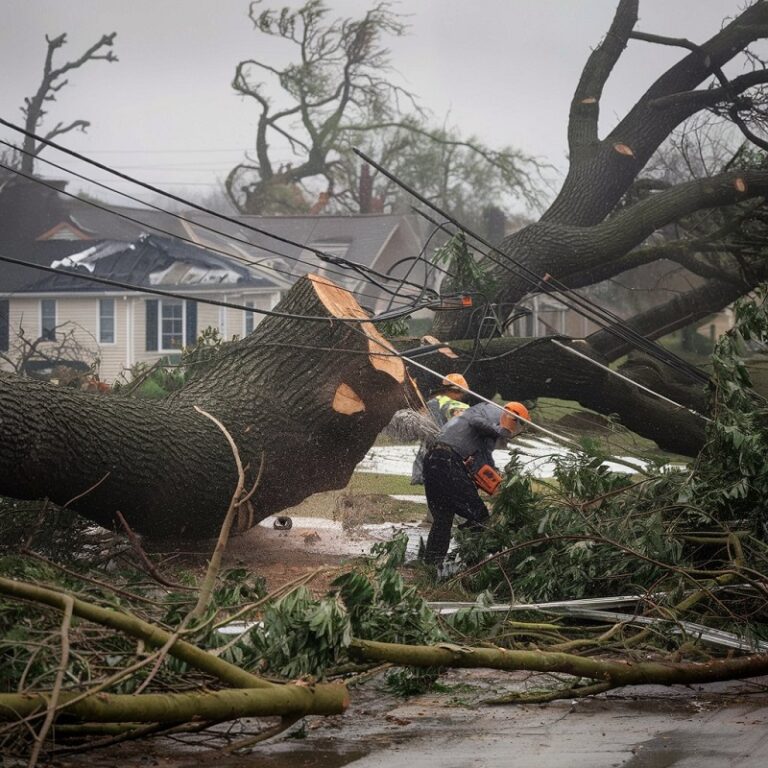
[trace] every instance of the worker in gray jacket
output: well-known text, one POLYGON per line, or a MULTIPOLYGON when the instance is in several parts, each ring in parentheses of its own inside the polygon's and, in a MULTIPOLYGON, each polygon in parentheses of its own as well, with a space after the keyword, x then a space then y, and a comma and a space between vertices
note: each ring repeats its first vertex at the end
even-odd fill
POLYGON ((478 493, 478 486, 493 494, 501 479, 496 470, 492 452, 499 442, 503 444, 522 431, 529 420, 529 412, 522 403, 510 402, 504 408, 488 403, 482 403, 471 407, 445 424, 438 435, 435 443, 428 451, 424 461, 424 482, 427 501, 433 521, 427 541, 424 556, 425 563, 442 565, 450 543, 452 525, 455 515, 465 518, 469 527, 480 527, 489 516, 488 509, 478 493))

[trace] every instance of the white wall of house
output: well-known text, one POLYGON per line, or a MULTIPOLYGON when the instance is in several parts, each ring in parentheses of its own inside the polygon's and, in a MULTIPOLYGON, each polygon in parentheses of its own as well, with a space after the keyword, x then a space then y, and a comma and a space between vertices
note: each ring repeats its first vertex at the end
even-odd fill
MULTIPOLYGON (((70 330, 79 345, 97 355, 101 360, 100 370, 104 379, 111 380, 123 369, 126 361, 127 335, 129 330, 126 315, 129 299, 119 294, 97 296, 84 296, 62 297, 57 296, 35 297, 10 296, 9 304, 10 347, 12 351, 17 342, 19 328, 23 329, 26 338, 34 341, 41 336, 41 303, 43 298, 55 301, 56 321, 59 337, 70 330), (100 341, 99 297, 111 300, 114 314, 113 342, 100 341)), ((58 346, 59 341, 43 342, 44 347, 52 349, 58 346)))
MULTIPOLYGON (((19 327, 23 328, 28 339, 37 339, 41 334, 41 303, 43 299, 56 301, 56 324, 71 327, 78 342, 84 347, 96 353, 100 359, 99 377, 104 381, 112 382, 136 363, 151 363, 169 354, 167 350, 146 350, 146 300, 144 296, 117 294, 71 296, 9 296, 10 348, 15 347, 19 327), (111 299, 114 312, 114 341, 107 343, 101 340, 99 316, 101 299, 111 299)), ((225 339, 242 338, 247 331, 245 311, 197 302, 197 333, 208 327, 216 328, 225 339)), ((244 292, 239 291, 229 293, 207 292, 206 296, 233 304, 252 302, 255 309, 272 309, 279 301, 280 295, 278 291, 244 292)), ((252 318, 254 328, 264 316, 253 312, 252 318)), ((46 343, 49 348, 56 346, 56 342, 46 343)))

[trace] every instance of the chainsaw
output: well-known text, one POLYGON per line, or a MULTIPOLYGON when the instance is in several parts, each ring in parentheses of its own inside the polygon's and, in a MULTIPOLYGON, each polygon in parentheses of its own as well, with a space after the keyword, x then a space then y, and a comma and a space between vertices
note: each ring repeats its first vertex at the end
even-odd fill
POLYGON ((495 494, 503 478, 491 465, 487 464, 482 465, 478 470, 473 472, 471 467, 472 461, 470 457, 465 463, 469 470, 476 486, 481 490, 492 496, 495 494))

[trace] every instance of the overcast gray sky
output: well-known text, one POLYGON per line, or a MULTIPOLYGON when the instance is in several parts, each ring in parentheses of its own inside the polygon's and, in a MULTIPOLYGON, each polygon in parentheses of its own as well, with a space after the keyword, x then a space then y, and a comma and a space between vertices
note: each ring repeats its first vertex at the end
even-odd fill
MULTIPOLYGON (((270 60, 283 54, 279 44, 254 31, 248 17, 246 0, 0 0, 4 22, 0 36, 0 115, 21 123, 20 104, 38 87, 46 46, 44 36, 68 33, 59 61, 77 56, 104 33, 117 32, 114 49, 119 63, 94 62, 70 73, 70 83, 51 107, 48 124, 80 118, 92 122, 87 134, 73 133, 59 139, 69 147, 162 186, 198 193, 223 176, 251 145, 257 109, 232 91, 230 84, 237 61, 254 56, 270 60)), ((395 6, 410 14, 410 35, 391 40, 392 60, 401 80, 437 118, 492 145, 510 144, 564 168, 566 151, 565 131, 569 102, 584 61, 609 26, 617 0, 410 0, 395 6)), ((640 0, 640 30, 704 41, 719 29, 724 17, 738 13, 744 0, 640 0)), ((681 51, 632 41, 609 81, 601 107, 601 127, 608 128, 658 74, 681 56, 681 51)), ((360 15, 370 5, 364 0, 327 0, 336 16, 360 15)), ((18 136, 0 128, 0 137, 17 142, 18 136)))

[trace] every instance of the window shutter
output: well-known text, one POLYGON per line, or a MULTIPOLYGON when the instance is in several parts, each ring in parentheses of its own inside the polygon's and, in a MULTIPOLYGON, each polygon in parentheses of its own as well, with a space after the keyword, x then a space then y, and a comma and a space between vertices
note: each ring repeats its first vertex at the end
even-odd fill
POLYGON ((197 341, 197 302, 193 300, 186 300, 186 318, 185 341, 185 346, 193 346, 197 341))
POLYGON ((0 351, 9 351, 9 339, 10 335, 9 326, 9 300, 0 300, 0 351))
POLYGON ((154 351, 158 350, 158 300, 154 299, 145 299, 146 315, 146 351, 154 351))

